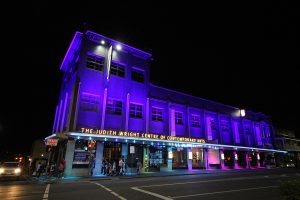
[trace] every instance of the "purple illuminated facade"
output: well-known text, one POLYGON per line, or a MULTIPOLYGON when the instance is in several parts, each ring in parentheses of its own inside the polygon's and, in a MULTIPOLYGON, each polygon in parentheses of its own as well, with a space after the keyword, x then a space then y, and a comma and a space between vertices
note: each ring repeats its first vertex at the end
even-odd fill
POLYGON ((265 167, 274 153, 285 153, 273 148, 273 130, 270 119, 261 113, 257 113, 246 110, 245 116, 241 116, 241 109, 178 92, 157 86, 149 82, 151 58, 151 54, 121 43, 91 31, 83 33, 76 32, 60 68, 64 73, 60 97, 56 107, 56 113, 53 126, 53 134, 47 138, 60 138, 58 150, 52 159, 59 159, 63 157, 67 162, 66 175, 83 175, 90 174, 97 175, 101 173, 102 160, 106 159, 110 162, 116 161, 121 157, 125 160, 129 168, 135 168, 137 157, 142 163, 142 171, 182 169, 212 169, 219 168, 224 169, 237 168, 235 169, 265 167), (122 49, 116 50, 118 44, 122 49))

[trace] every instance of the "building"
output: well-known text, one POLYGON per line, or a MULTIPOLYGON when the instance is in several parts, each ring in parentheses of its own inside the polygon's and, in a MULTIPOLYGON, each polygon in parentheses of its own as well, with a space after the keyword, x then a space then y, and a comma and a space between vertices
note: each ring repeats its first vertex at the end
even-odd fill
POLYGON ((93 161, 95 166, 92 174, 96 175, 100 173, 103 158, 115 162, 121 157, 125 160, 129 169, 134 169, 138 160, 142 161, 143 171, 182 169, 203 169, 252 168, 265 167, 267 155, 272 155, 276 152, 282 153, 286 152, 274 149, 273 143, 274 133, 270 119, 263 114, 241 109, 160 87, 149 82, 149 69, 152 58, 151 54, 90 31, 83 33, 77 31, 60 67, 64 74, 53 127, 53 134, 46 138, 60 138, 57 159, 64 157, 66 161, 66 175, 88 175, 93 161))
POLYGON ((295 132, 291 130, 276 128, 275 129, 275 145, 277 149, 285 150, 289 152, 286 154, 280 154, 276 156, 278 165, 284 167, 296 167, 300 168, 300 139, 296 138, 295 136, 295 132))

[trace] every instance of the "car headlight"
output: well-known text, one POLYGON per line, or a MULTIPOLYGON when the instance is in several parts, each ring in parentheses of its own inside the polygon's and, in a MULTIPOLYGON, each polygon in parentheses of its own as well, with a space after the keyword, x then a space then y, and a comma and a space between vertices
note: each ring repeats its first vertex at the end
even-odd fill
POLYGON ((0 174, 4 173, 4 168, 0 168, 0 174))
POLYGON ((18 168, 16 170, 15 168, 15 173, 20 173, 22 171, 20 170, 22 169, 18 168))

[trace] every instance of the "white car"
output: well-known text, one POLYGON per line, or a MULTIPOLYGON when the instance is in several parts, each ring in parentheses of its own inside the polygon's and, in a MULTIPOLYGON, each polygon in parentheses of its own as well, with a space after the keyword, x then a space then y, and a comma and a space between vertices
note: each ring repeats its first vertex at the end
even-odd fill
POLYGON ((21 173, 21 168, 18 162, 4 162, 4 163, 0 165, 0 177, 7 176, 9 176, 20 177, 21 173))

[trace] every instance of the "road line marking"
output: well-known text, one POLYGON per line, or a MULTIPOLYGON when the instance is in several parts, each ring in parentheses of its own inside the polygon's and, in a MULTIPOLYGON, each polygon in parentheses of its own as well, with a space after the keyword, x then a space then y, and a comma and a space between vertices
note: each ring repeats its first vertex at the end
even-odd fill
POLYGON ((136 187, 131 187, 131 189, 144 193, 157 197, 164 200, 171 200, 173 199, 159 194, 147 191, 136 187))
POLYGON ((50 184, 47 184, 43 197, 43 200, 48 200, 48 197, 50 188, 50 184))
POLYGON ((127 200, 127 199, 121 196, 115 192, 101 184, 93 182, 91 182, 89 183, 95 184, 101 187, 109 192, 113 195, 117 197, 122 200, 127 200))
POLYGON ((178 196, 172 197, 173 199, 182 198, 197 196, 213 195, 216 194, 228 193, 235 192, 245 191, 254 190, 260 189, 275 188, 280 187, 278 186, 267 186, 263 187, 249 188, 242 189, 232 190, 221 191, 217 192, 206 193, 194 194, 190 195, 178 196))

